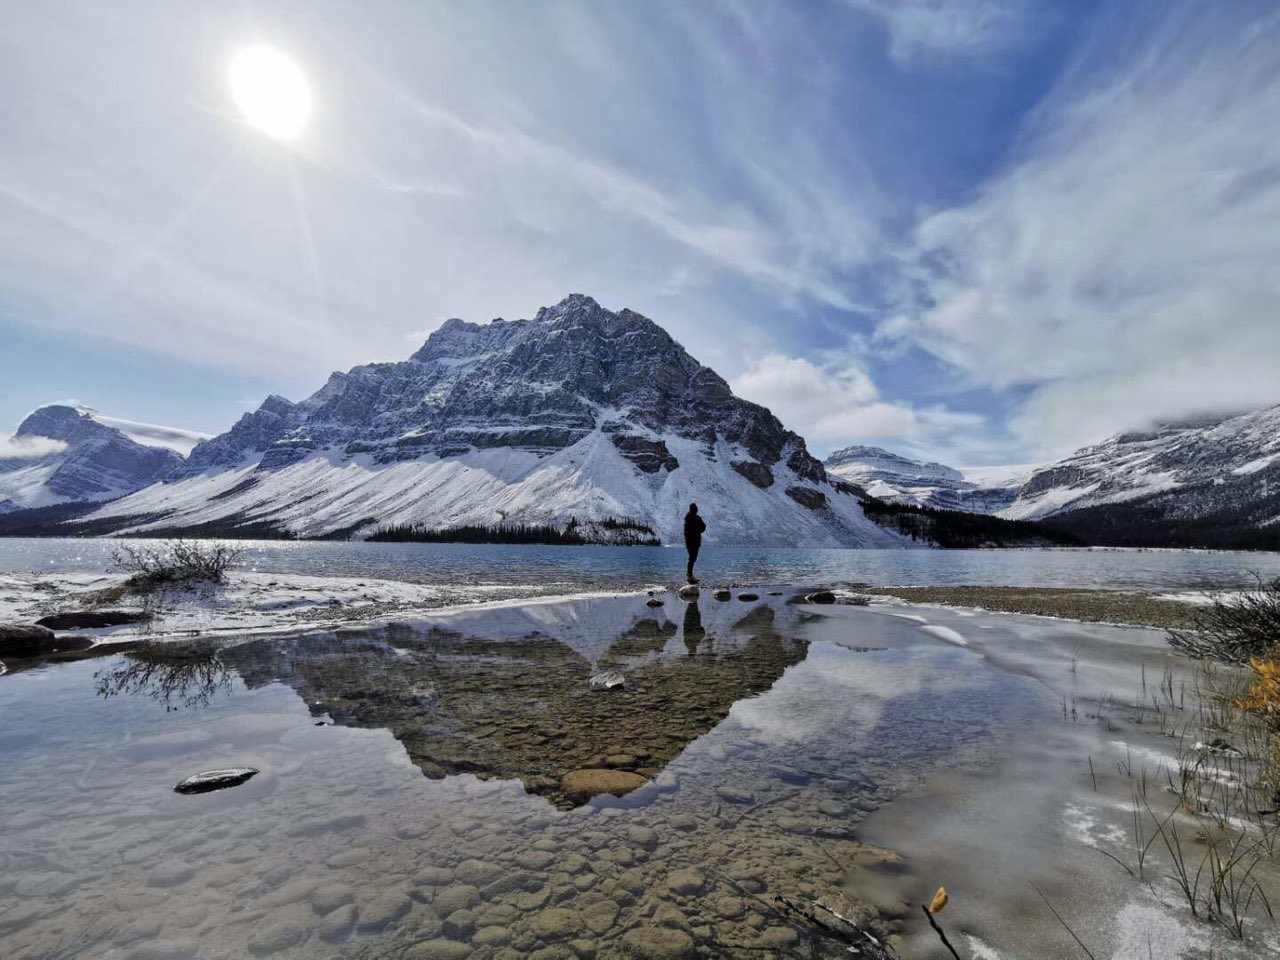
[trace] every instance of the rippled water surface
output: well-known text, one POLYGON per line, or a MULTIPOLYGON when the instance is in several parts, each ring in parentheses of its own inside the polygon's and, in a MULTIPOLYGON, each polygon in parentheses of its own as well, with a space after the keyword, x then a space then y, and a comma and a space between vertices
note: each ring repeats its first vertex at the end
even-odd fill
MULTIPOLYGON (((1230 588, 1252 583, 1255 574, 1280 578, 1280 554, 1195 551, 1098 550, 805 550, 707 547, 702 550, 698 569, 703 578, 742 583, 917 585, 987 585, 1161 589, 1230 588)), ((538 585, 561 584, 570 589, 629 587, 640 583, 669 582, 683 577, 684 550, 658 547, 558 547, 342 542, 244 541, 244 567, 270 573, 351 576, 420 580, 445 584, 497 583, 538 585)), ((116 543, 107 539, 0 539, 0 572, 104 572, 116 543)))
POLYGON ((20 664, 0 681, 0 953, 7 957, 241 957, 246 956, 573 957, 790 956, 806 934, 780 919, 774 897, 840 897, 839 879, 861 849, 853 831, 866 814, 940 766, 985 755, 1014 721, 1049 710, 1029 680, 986 668, 962 647, 939 640, 908 620, 855 616, 808 640, 819 613, 766 590, 758 600, 646 606, 644 596, 468 612, 374 630, 150 648, 62 665, 20 664), (174 793, 174 783, 203 769, 248 765, 262 771, 242 787, 192 797, 174 793), (574 792, 564 775, 579 769, 610 770, 645 784, 621 798, 574 792), (592 691, 588 678, 605 669, 625 675, 622 690, 592 691))

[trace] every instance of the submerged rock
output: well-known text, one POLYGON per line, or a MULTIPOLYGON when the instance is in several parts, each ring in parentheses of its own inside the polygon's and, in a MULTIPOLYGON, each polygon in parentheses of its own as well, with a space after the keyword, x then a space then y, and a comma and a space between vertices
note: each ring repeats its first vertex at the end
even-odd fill
POLYGON ((569 772, 561 779, 561 791, 574 803, 583 803, 597 795, 608 794, 620 797, 646 785, 649 781, 636 773, 614 769, 582 769, 569 772))
POLYGON ((694 955, 694 943, 690 935, 680 929, 660 927, 638 927, 627 932, 621 940, 626 955, 641 960, 676 960, 694 955))
POLYGON ((624 675, 617 671, 605 671, 594 675, 590 678, 589 684, 592 689, 604 690, 619 689, 624 687, 626 682, 624 675))
POLYGON ((59 613, 44 617, 37 621, 37 625, 53 630, 76 629, 93 629, 144 622, 148 618, 145 613, 134 611, 90 610, 59 613))
POLYGON ((259 772, 256 768, 228 768, 201 772, 183 780, 174 787, 175 792, 182 794, 199 794, 238 786, 246 782, 259 772))

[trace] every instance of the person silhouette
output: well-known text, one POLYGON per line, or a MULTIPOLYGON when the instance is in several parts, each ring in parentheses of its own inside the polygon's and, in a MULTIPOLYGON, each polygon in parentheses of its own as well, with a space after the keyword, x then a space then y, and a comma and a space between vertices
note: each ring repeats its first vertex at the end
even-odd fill
POLYGON ((702 535, 706 528, 706 524, 700 516, 696 503, 691 503, 684 519, 684 535, 686 547, 688 552, 687 575, 687 583, 696 584, 700 581, 695 577, 694 570, 701 544, 702 535))

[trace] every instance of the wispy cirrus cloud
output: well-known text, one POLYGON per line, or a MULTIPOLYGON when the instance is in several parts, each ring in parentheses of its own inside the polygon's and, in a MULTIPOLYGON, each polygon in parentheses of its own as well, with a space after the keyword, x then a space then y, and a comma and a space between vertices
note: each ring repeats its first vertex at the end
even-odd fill
POLYGON ((1031 121, 1017 156, 968 203, 928 216, 916 230, 905 311, 882 324, 883 338, 907 337, 986 387, 1024 389, 1026 397, 1010 419, 1011 429, 1030 450, 1052 455, 1144 422, 1202 412, 1257 407, 1280 401, 1280 326, 1276 314, 1280 283, 1280 143, 1265 118, 1280 115, 1280 20, 1269 10, 1245 22, 1223 22, 1214 9, 1166 5, 1161 17, 1106 36, 1107 23, 1031 121))
POLYGON ((848 0, 850 5, 879 19, 888 33, 890 54, 898 63, 911 64, 922 60, 988 57, 1021 45, 1041 30, 1035 19, 1045 13, 1027 0, 848 0))

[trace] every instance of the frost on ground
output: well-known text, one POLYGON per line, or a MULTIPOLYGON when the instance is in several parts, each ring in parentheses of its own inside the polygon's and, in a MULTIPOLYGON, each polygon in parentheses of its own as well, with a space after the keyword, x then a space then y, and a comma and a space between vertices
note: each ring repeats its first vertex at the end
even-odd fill
MULTIPOLYGON (((150 622, 84 631, 106 640, 125 640, 144 636, 152 639, 210 633, 251 632, 300 628, 321 629, 386 622, 448 607, 567 593, 563 584, 527 585, 487 584, 443 586, 382 579, 231 572, 222 586, 209 584, 165 591, 158 604, 147 604, 157 613, 150 622)), ((0 623, 30 623, 49 614, 82 610, 95 605, 127 610, 143 610, 141 598, 127 595, 111 600, 127 578, 122 574, 82 574, 52 575, 22 574, 0 577, 0 623)))

